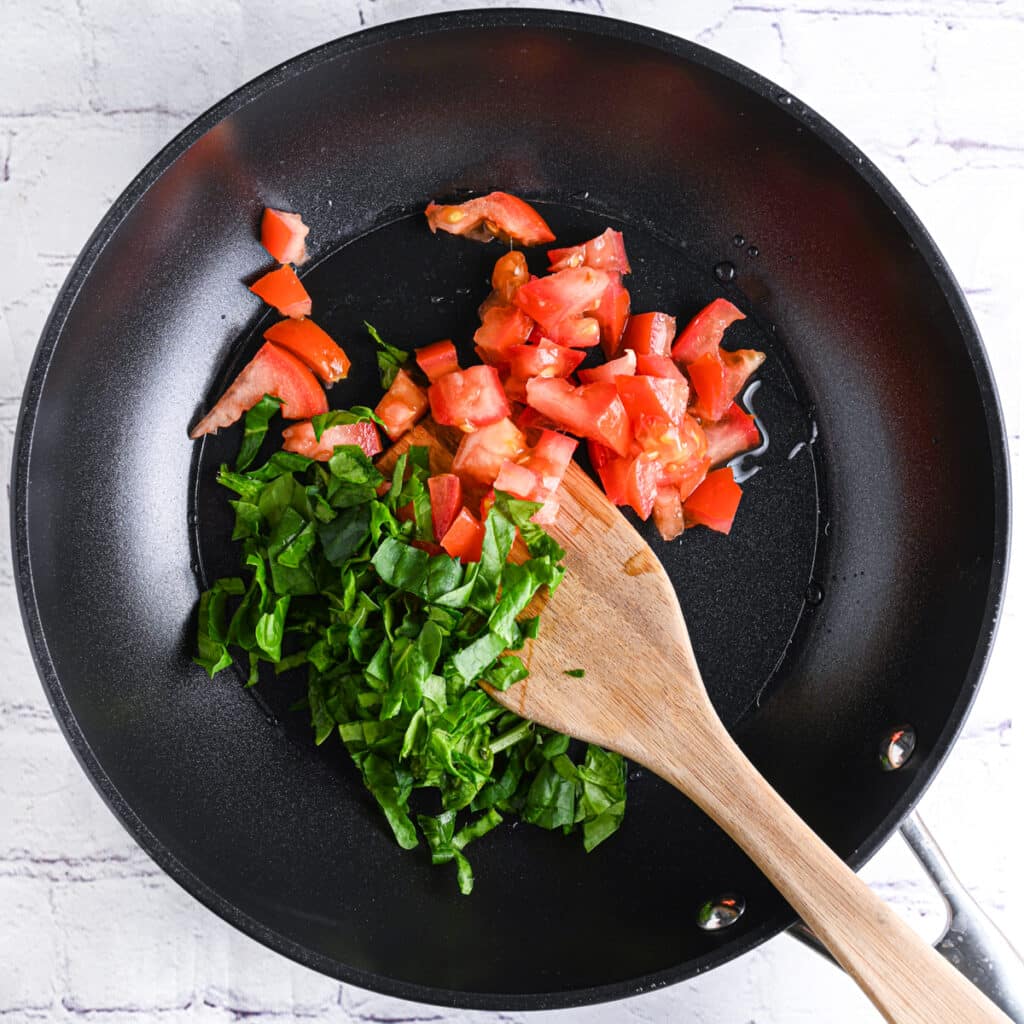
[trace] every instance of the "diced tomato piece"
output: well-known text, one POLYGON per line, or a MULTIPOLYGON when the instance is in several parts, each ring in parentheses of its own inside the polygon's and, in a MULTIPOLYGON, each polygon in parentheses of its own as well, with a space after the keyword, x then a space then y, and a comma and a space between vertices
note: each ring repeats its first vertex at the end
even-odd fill
POLYGON ((575 388, 562 378, 547 379, 535 378, 527 382, 528 403, 550 419, 574 433, 599 441, 623 455, 628 451, 630 440, 629 420, 614 383, 600 381, 575 388))
POLYGON ((351 363, 344 350, 321 328, 307 317, 287 319, 274 324, 264 332, 264 338, 286 349, 306 363, 325 383, 331 384, 347 377, 351 363))
POLYGON ((640 354, 636 356, 636 373, 673 380, 685 381, 686 379, 682 372, 673 360, 668 356, 640 354))
POLYGON ((439 424, 457 426, 468 432, 506 418, 510 415, 511 409, 497 371, 492 365, 476 365, 464 370, 448 373, 430 385, 429 398, 433 417, 439 424))
POLYGON ((660 311, 631 315, 626 326, 622 341, 623 348, 632 348, 638 355, 669 356, 676 328, 676 318, 660 311))
POLYGON ((621 282, 621 277, 616 274, 609 274, 610 280, 594 315, 600 325, 601 341, 606 357, 614 356, 619 350, 622 337, 629 317, 630 303, 630 295, 621 282))
POLYGON ((441 545, 451 557, 460 559, 463 563, 478 562, 481 558, 484 535, 484 526, 469 510, 463 507, 441 541, 441 545))
POLYGON ((691 416, 685 415, 672 422, 660 416, 654 417, 642 416, 633 423, 633 431, 637 442, 644 451, 655 454, 659 461, 668 469, 687 464, 695 459, 702 460, 706 457, 707 443, 702 426, 691 416))
POLYGON ((578 444, 576 440, 565 435, 551 430, 544 430, 524 464, 537 475, 543 489, 549 495, 553 495, 560 485, 571 462, 578 444))
POLYGON ((591 463, 595 471, 606 465, 610 462, 619 457, 617 453, 599 442, 588 439, 587 443, 588 453, 591 463))
POLYGON ((280 413, 286 419, 307 419, 327 411, 327 401, 323 390, 313 373, 297 357, 267 341, 238 375, 211 410, 190 432, 190 437, 194 439, 232 424, 269 393, 284 402, 280 413))
POLYGON ((702 419, 714 422, 721 419, 750 376, 765 360, 764 354, 754 350, 741 350, 734 352, 719 350, 702 356, 686 367, 696 398, 694 410, 702 419))
POLYGON ((622 233, 608 227, 602 234, 580 245, 572 247, 549 250, 548 255, 550 271, 554 272, 569 268, 584 266, 626 274, 630 273, 630 267, 625 250, 622 233))
POLYGON ((525 256, 522 252, 513 250, 504 254, 496 261, 491 278, 491 282, 494 293, 504 304, 511 304, 516 291, 529 280, 529 272, 525 256))
POLYGON ((442 340, 416 349, 416 361, 428 378, 432 382, 449 373, 459 370, 458 356, 452 340, 442 340))
POLYGON ((720 357, 723 363, 724 371, 725 390, 733 397, 739 394, 752 374, 765 362, 766 357, 764 353, 757 350, 740 350, 732 351, 720 350, 720 357))
POLYGON ((514 460, 526 450, 526 441, 521 431, 509 419, 503 419, 464 436, 461 441, 452 464, 452 471, 466 481, 490 487, 506 459, 514 460))
POLYGON ((585 383, 591 383, 602 380, 614 382, 616 377, 634 375, 637 370, 637 356, 632 350, 626 350, 623 355, 592 368, 580 370, 578 374, 580 380, 585 383))
POLYGON ((415 504, 411 501, 395 510, 395 518, 402 522, 415 522, 415 504))
POLYGON ((657 492, 660 467, 656 457, 650 453, 643 452, 634 456, 630 456, 617 460, 618 465, 610 463, 598 472, 603 481, 610 468, 616 491, 624 494, 626 502, 616 502, 630 505, 641 519, 646 520, 650 517, 657 492))
POLYGON ((548 429, 557 429, 559 425, 527 404, 513 417, 515 424, 520 430, 527 432, 548 429))
POLYGON ((627 457, 621 457, 612 453, 612 458, 599 466, 595 467, 606 495, 613 504, 621 506, 629 503, 627 492, 626 476, 631 460, 627 457))
POLYGON ((704 355, 716 352, 728 327, 735 321, 745 319, 745 314, 727 300, 719 298, 714 300, 701 310, 683 329, 672 348, 672 358, 685 364, 690 364, 704 355))
POLYGON ((300 215, 265 207, 261 224, 261 243, 274 259, 283 264, 303 264, 307 258, 305 239, 309 232, 309 227, 305 225, 300 215))
POLYGON ((518 498, 526 500, 540 501, 544 500, 540 493, 541 485, 539 479, 535 473, 525 465, 507 460, 502 465, 497 477, 494 481, 494 490, 506 492, 518 498))
POLYGON ((511 374, 503 380, 503 386, 506 397, 511 404, 511 402, 526 403, 526 379, 511 374))
POLYGON ((735 482, 731 468, 724 467, 708 474, 705 479, 684 502, 684 511, 687 522, 704 525, 715 531, 726 534, 730 532, 742 494, 741 487, 735 482))
POLYGON ((430 497, 432 521, 435 539, 439 541, 444 537, 455 520, 463 504, 463 494, 461 480, 453 472, 429 477, 427 483, 430 497))
POLYGON ((444 548, 438 544, 426 541, 413 540, 409 543, 414 547, 424 551, 430 555, 435 556, 444 553, 444 548))
POLYGON ((264 275, 250 286, 250 290, 268 304, 274 307, 283 315, 289 317, 302 317, 310 315, 312 308, 311 298, 291 266, 285 265, 264 275))
POLYGON ((554 241, 555 236, 538 212, 526 202, 510 194, 498 191, 456 205, 439 205, 430 201, 425 212, 432 232, 439 230, 485 242, 497 238, 503 241, 514 241, 527 246, 542 244, 554 241))
POLYGON ((482 522, 485 522, 488 515, 496 500, 495 492, 493 487, 486 492, 480 500, 480 518, 482 522))
POLYGON ((502 365, 508 362, 508 351, 513 347, 525 343, 533 328, 533 321, 515 306, 501 306, 490 307, 485 314, 481 325, 473 335, 477 353, 484 362, 493 365, 502 365))
POLYGON ((515 305, 539 324, 546 332, 551 332, 564 320, 595 310, 598 306, 608 286, 609 277, 605 272, 584 267, 568 269, 542 278, 533 279, 520 287, 514 297, 515 305))
POLYGON ((585 353, 555 343, 543 337, 537 345, 516 345, 508 350, 510 374, 524 380, 533 377, 565 377, 573 372, 585 357, 585 353))
POLYGON ((576 348, 587 348, 595 346, 599 342, 601 335, 601 327, 597 319, 590 317, 574 317, 562 321, 551 330, 551 339, 561 345, 576 348))
POLYGON ((706 477, 710 468, 710 460, 705 456, 701 458, 693 458, 688 462, 674 465, 670 468, 663 466, 658 481, 659 487, 670 487, 676 489, 683 501, 687 498, 706 477))
POLYGON ((393 382, 376 407, 375 412, 383 422, 388 436, 393 442, 408 430, 426 413, 429 403, 427 393, 417 386, 407 371, 399 369, 393 382))
POLYGON ((647 376, 622 376, 615 379, 615 383, 628 415, 634 424, 643 417, 661 418, 673 423, 681 420, 685 414, 689 397, 689 389, 686 382, 647 376))
POLYGON ((656 494, 653 509, 653 516, 655 524, 663 540, 668 541, 674 540, 683 533, 685 526, 682 501, 678 490, 673 487, 659 487, 656 494))
POLYGON ((361 422, 350 424, 338 424, 325 430, 317 442, 312 423, 307 420, 288 426, 283 432, 283 449, 321 461, 330 460, 336 446, 343 445, 359 445, 369 459, 383 451, 376 426, 371 422, 361 422))
POLYGON ((704 423, 704 429, 707 439, 707 450, 712 465, 717 466, 724 463, 736 455, 756 447, 760 442, 760 434, 754 417, 734 402, 719 421, 704 423))

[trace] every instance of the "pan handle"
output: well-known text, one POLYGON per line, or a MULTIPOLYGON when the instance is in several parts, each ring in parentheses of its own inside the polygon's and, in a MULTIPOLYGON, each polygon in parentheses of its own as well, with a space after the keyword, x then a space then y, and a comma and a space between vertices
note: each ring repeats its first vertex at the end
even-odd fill
MULTIPOLYGON (((913 811, 901 825, 901 833, 941 896, 947 908, 947 927, 935 945, 936 950, 1017 1024, 1024 1024, 1024 962, 1016 950, 962 885, 933 837, 917 813, 913 811)), ((801 921, 790 929, 791 935, 830 960, 832 956, 801 921)))

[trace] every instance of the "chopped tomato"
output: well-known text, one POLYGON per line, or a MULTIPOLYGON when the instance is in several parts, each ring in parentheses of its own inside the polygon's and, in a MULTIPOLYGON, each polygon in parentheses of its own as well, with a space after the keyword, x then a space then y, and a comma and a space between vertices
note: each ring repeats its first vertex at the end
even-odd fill
POLYGON ((704 420, 716 421, 722 418, 749 377, 765 360, 764 354, 754 350, 741 350, 734 352, 721 350, 703 355, 686 367, 696 398, 693 411, 704 420))
POLYGON ((444 548, 438 544, 426 541, 413 540, 409 543, 414 547, 424 551, 428 554, 432 556, 438 555, 444 553, 444 548))
POLYGON ((399 370, 393 382, 376 407, 375 412, 383 422, 388 436, 393 442, 412 427, 426 412, 429 404, 427 393, 417 386, 406 370, 399 370))
POLYGON ((289 425, 283 432, 283 449, 321 461, 330 460, 336 446, 343 445, 359 445, 369 459, 383 451, 376 426, 371 422, 361 422, 349 424, 338 424, 323 431, 318 442, 312 424, 309 420, 289 425))
POLYGON ((610 274, 610 281, 594 314, 600 326, 601 343, 607 357, 611 357, 618 352, 629 315, 630 305, 630 294, 622 284, 620 275, 610 274))
POLYGON ((616 464, 609 463, 605 468, 605 472, 611 471, 617 491, 624 493, 625 501, 620 503, 629 504, 641 519, 645 520, 650 517, 657 492, 660 466, 655 455, 645 452, 616 460, 616 464))
POLYGON ((684 502, 684 511, 687 522, 704 525, 715 531, 726 534, 730 532, 742 494, 741 487, 735 482, 731 468, 725 467, 709 473, 705 479, 684 502))
POLYGON ((493 365, 501 365, 508 363, 508 350, 515 346, 525 343, 533 328, 532 320, 515 306, 506 306, 502 305, 489 308, 484 315, 482 323, 473 336, 477 353, 484 362, 493 365))
POLYGON ((639 355, 668 356, 671 349, 676 327, 676 318, 660 311, 630 315, 622 340, 623 347, 632 349, 639 355))
POLYGON ((717 466, 725 462, 734 456, 757 446, 760 442, 760 434, 754 417, 734 402, 719 421, 704 423, 704 430, 707 438, 708 454, 712 465, 717 466))
POLYGON ((510 402, 526 403, 526 379, 511 374, 503 380, 503 386, 506 397, 510 402))
POLYGON ((627 349, 620 357, 611 360, 592 368, 580 370, 578 374, 580 380, 585 383, 590 383, 601 380, 614 382, 616 376, 630 376, 635 374, 637 370, 637 357, 635 352, 627 349))
POLYGON ((605 272, 584 267, 568 269, 542 278, 533 279, 520 287, 513 298, 516 306, 539 324, 546 332, 551 332, 564 320, 595 310, 601 301, 609 282, 609 277, 605 272))
POLYGON ((633 425, 635 439, 644 451, 654 454, 668 470, 706 457, 707 443, 705 435, 700 425, 692 416, 685 415, 674 421, 668 420, 662 416, 641 416, 633 425))
POLYGON ((557 378, 547 379, 535 378, 527 382, 527 395, 529 404, 547 417, 575 434, 599 441, 623 455, 628 451, 630 439, 629 420, 614 383, 600 381, 575 388, 565 380, 557 378))
POLYGON ((502 255, 496 262, 492 272, 491 281, 494 294, 505 304, 511 304, 515 293, 521 285, 525 284, 529 279, 529 272, 525 256, 522 252, 513 250, 502 255))
POLYGON ((658 481, 659 487, 671 487, 677 490, 683 502, 706 477, 710 468, 710 460, 705 456, 701 458, 694 458, 685 463, 677 464, 670 468, 663 467, 658 481))
POLYGON ((428 393, 433 417, 439 424, 457 426, 468 432, 506 418, 510 415, 511 410, 496 369, 487 365, 476 365, 463 370, 449 373, 432 383, 428 393))
POLYGON ((534 446, 525 463, 537 476, 542 486, 550 497, 557 490, 571 462, 578 444, 576 440, 558 432, 545 429, 534 446))
POLYGON ((286 349, 306 363, 324 382, 330 384, 347 377, 351 363, 344 350, 322 329, 307 317, 287 319, 274 324, 264 332, 264 338, 286 349))
POLYGON ((543 337, 536 345, 516 345, 508 350, 510 374, 524 380, 533 377, 565 377, 572 373, 585 357, 585 353, 555 343, 543 337))
POLYGON ((494 482, 494 490, 506 492, 518 498, 526 500, 544 500, 537 496, 541 486, 537 475, 525 465, 508 460, 504 461, 494 482))
POLYGON ((283 315, 289 317, 308 317, 312 309, 312 300, 291 266, 285 265, 264 275, 250 286, 250 290, 268 304, 276 308, 283 315))
POLYGON ((627 413, 634 424, 643 417, 661 418, 673 423, 680 421, 685 414, 690 390, 686 382, 647 376, 619 376, 614 381, 627 413))
POLYGON ((551 339, 564 346, 579 348, 586 348, 595 346, 601 338, 601 328, 597 319, 590 317, 574 317, 562 321, 550 331, 551 339))
POLYGON ((569 268, 584 266, 626 274, 630 273, 630 267, 625 250, 622 233, 608 227, 602 234, 580 245, 572 247, 549 250, 548 255, 550 271, 554 272, 569 268))
POLYGON ((745 315, 728 300, 719 298, 714 300, 701 310, 683 329, 672 348, 672 358, 685 364, 691 364, 703 355, 716 352, 726 330, 735 321, 745 319, 745 315))
POLYGON ((674 540, 683 533, 685 526, 682 501, 678 490, 673 487, 663 487, 659 486, 656 493, 653 509, 653 519, 662 539, 666 541, 674 540))
POLYGON ((274 259, 283 264, 303 264, 307 258, 305 239, 309 232, 309 227, 305 225, 300 215, 265 207, 261 224, 261 243, 274 259))
POLYGON ((480 498, 480 518, 482 522, 485 522, 488 515, 495 502, 495 492, 493 487, 480 498))
POLYGON ((480 562, 484 533, 484 525, 463 506, 441 541, 441 545, 452 558, 459 558, 463 563, 480 562))
POLYGON ((724 368, 725 389, 733 398, 743 389, 749 378, 765 361, 766 357, 764 353, 757 350, 740 350, 732 351, 720 350, 720 355, 724 368))
POLYGON ((527 404, 514 416, 514 422, 519 429, 525 432, 529 432, 546 429, 558 429, 559 425, 527 404))
POLYGON ((327 411, 327 400, 322 388, 313 374, 297 357, 267 341, 238 375, 211 410, 190 432, 190 437, 194 439, 235 423, 246 411, 254 406, 267 394, 277 397, 283 402, 281 414, 286 419, 306 419, 327 411))
POLYGON ((459 370, 458 356, 452 340, 443 340, 420 348, 416 349, 416 361, 428 378, 432 382, 449 373, 459 370))
POLYGON ((438 541, 444 538, 463 505, 463 497, 461 481, 457 475, 449 473, 429 477, 427 481, 431 506, 431 512, 434 535, 438 541))
POLYGON ((685 377, 673 360, 668 356, 640 354, 636 356, 636 372, 644 375, 672 380, 685 381, 685 377))
POLYGON ((503 419, 464 436, 460 443, 452 464, 452 471, 466 481, 490 487, 506 459, 514 460, 526 450, 526 441, 521 431, 508 419, 503 419))
POLYGON ((439 230, 485 242, 495 238, 508 242, 513 241, 529 246, 554 242, 555 236, 538 212, 526 202, 510 194, 498 191, 456 205, 440 205, 430 201, 425 212, 432 232, 439 230))
POLYGON ((606 495, 613 504, 621 506, 629 503, 626 487, 626 473, 631 459, 618 456, 608 448, 604 450, 610 453, 610 458, 595 467, 606 495))

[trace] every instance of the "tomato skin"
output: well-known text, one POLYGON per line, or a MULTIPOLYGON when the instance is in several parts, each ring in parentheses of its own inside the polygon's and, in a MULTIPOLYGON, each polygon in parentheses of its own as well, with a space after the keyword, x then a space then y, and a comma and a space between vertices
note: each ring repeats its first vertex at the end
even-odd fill
POLYGON ((594 314, 600 326, 601 343, 607 358, 613 356, 619 351, 622 337, 629 317, 630 305, 630 296, 628 290, 622 285, 620 275, 610 275, 610 281, 594 314))
POLYGON ((556 272, 565 269, 583 266, 626 274, 630 273, 630 267, 624 245, 622 233, 609 227, 600 235, 580 245, 548 251, 549 271, 556 272))
POLYGON ((347 377, 351 364, 344 350, 321 328, 307 317, 295 319, 285 319, 273 325, 264 332, 264 338, 289 351, 299 358, 315 372, 320 379, 329 385, 347 377))
POLYGON ((481 325, 474 334, 476 351, 482 361, 491 365, 504 365, 508 363, 510 349, 525 343, 533 328, 533 321, 519 309, 514 306, 492 306, 484 315, 481 325))
POLYGON ((602 271, 584 267, 567 269, 545 277, 532 279, 517 290, 514 299, 516 306, 537 323, 549 334, 564 320, 579 316, 597 308, 609 283, 609 275, 602 271))
POLYGON ((429 403, 427 393, 417 386, 406 370, 399 370, 393 382, 376 407, 375 412, 384 423, 385 430, 390 440, 395 441, 408 430, 426 413, 429 403))
POLYGON ((305 240, 310 230, 298 214, 268 208, 264 209, 261 224, 261 243, 271 256, 281 264, 293 264, 300 265, 307 260, 305 240))
POLYGON ((446 339, 415 349, 415 360, 428 379, 432 383, 448 373, 459 370, 458 356, 454 345, 451 340, 446 339))
POLYGON ((269 342, 265 342, 250 362, 244 367, 214 406, 189 433, 192 440, 235 423, 244 412, 256 405, 267 393, 282 399, 281 415, 288 419, 307 419, 327 411, 327 401, 323 390, 316 378, 304 363, 289 352, 269 342))
POLYGON ((725 467, 709 473, 705 479, 684 502, 684 514, 688 523, 705 525, 711 529, 727 535, 732 527, 742 494, 741 487, 735 482, 731 468, 725 467))
POLYGON ((684 328, 673 345, 671 354, 676 361, 688 364, 709 353, 713 353, 718 349, 726 329, 735 321, 745 319, 745 315, 728 300, 717 298, 702 309, 684 328))
POLYGON ((490 365, 475 365, 464 370, 448 373, 430 385, 428 394, 432 413, 436 421, 443 425, 457 426, 468 432, 504 419, 510 415, 511 409, 503 389, 497 370, 490 365))
POLYGON ((463 481, 490 487, 497 476, 505 459, 516 460, 526 449, 526 441, 521 431, 508 419, 503 419, 464 436, 461 441, 452 463, 452 469, 463 481))
POLYGON ((529 272, 525 256, 522 252, 513 250, 503 255, 496 261, 491 277, 491 282, 494 295, 506 304, 511 304, 516 291, 529 280, 529 272))
POLYGON ((712 422, 721 419, 750 376, 764 361, 764 354, 753 350, 740 350, 733 352, 721 350, 701 356, 686 367, 696 398, 693 411, 703 419, 712 422))
POLYGON ((453 524, 463 504, 463 493, 461 481, 457 475, 449 473, 429 477, 427 481, 430 499, 433 530, 435 539, 440 542, 453 524))
POLYGON ((621 454, 628 452, 630 441, 630 424, 614 383, 602 381, 574 388, 569 382, 558 378, 547 379, 535 378, 527 382, 528 403, 539 412, 573 433, 599 441, 621 454))
POLYGON ((674 361, 668 356, 640 354, 636 356, 636 373, 649 376, 686 382, 686 378, 674 361))
POLYGON ((618 357, 592 368, 580 370, 578 374, 580 380, 584 383, 592 383, 596 381, 614 381, 619 376, 633 376, 637 371, 637 358, 634 351, 627 349, 618 357))
POLYGON ((689 387, 685 382, 647 376, 622 376, 615 379, 617 390, 630 419, 634 424, 643 417, 661 418, 673 423, 681 421, 686 412, 689 395, 689 387))
POLYGON ((588 348, 597 345, 601 337, 601 329, 599 321, 592 317, 572 317, 557 324, 551 332, 551 339, 560 345, 575 348, 588 348))
POLYGON ((539 245, 554 241, 555 236, 538 212, 522 199, 507 193, 496 191, 484 196, 475 198, 458 205, 439 205, 431 200, 425 211, 432 233, 439 230, 480 241, 487 242, 494 238, 504 241, 515 241, 527 246, 539 245))
POLYGON ((653 508, 653 519, 662 539, 666 541, 674 540, 683 533, 685 526, 683 507, 679 492, 676 488, 658 486, 653 508))
POLYGON ((717 467, 735 456, 758 446, 761 439, 759 430, 754 417, 734 402, 723 417, 716 422, 706 422, 704 426, 708 446, 707 450, 712 465, 717 467))
POLYGON ((459 558, 464 564, 480 561, 484 534, 484 525, 463 506, 440 542, 445 551, 453 558, 459 558))
POLYGON ((530 377, 565 377, 573 372, 585 357, 585 353, 557 344, 543 337, 536 345, 523 344, 514 346, 508 350, 510 376, 520 378, 523 382, 530 377))
POLYGON ((295 318, 309 316, 312 310, 311 298, 291 266, 284 265, 264 275, 250 286, 250 290, 269 305, 275 307, 283 316, 295 318))
POLYGON ((764 362, 766 358, 765 353, 755 350, 740 350, 732 351, 720 350, 720 357, 723 363, 725 388, 730 397, 735 397, 743 388, 749 378, 764 362))
POLYGON ((676 328, 676 318, 660 311, 631 315, 626 325, 622 341, 622 347, 633 349, 638 355, 669 356, 676 328))
POLYGON ((283 430, 283 450, 301 454, 320 461, 326 461, 330 459, 337 445, 359 445, 369 459, 383 451, 376 426, 370 422, 362 422, 351 424, 339 424, 326 429, 317 442, 312 423, 308 420, 291 425, 283 430))

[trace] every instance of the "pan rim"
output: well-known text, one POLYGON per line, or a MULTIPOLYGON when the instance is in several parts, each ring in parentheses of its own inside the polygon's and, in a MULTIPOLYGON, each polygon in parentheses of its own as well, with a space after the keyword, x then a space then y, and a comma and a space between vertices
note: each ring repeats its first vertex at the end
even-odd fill
POLYGON ((282 955, 333 978, 395 997, 442 1006, 484 1010, 547 1010, 612 1001, 683 981, 746 953, 794 922, 795 914, 784 911, 691 961, 640 977, 574 990, 508 994, 455 990, 411 983, 346 965, 309 949, 249 916, 205 883, 157 839, 119 792, 96 757, 69 706, 51 660, 35 595, 28 539, 28 488, 34 428, 49 367, 71 310, 98 257, 135 205, 181 154, 215 125, 283 82, 350 53, 386 42, 464 29, 525 28, 572 31, 644 46, 712 71, 770 101, 791 97, 785 111, 841 158, 894 213, 902 229, 926 259, 961 334, 974 371, 991 447, 995 511, 993 558, 984 607, 984 619, 962 688, 941 734, 902 798, 846 859, 856 870, 878 849, 925 792, 950 751, 974 702, 994 641, 1005 590, 1010 546, 1010 483, 1007 440, 996 385, 981 337, 965 298, 946 260, 913 210, 871 160, 829 122, 784 89, 744 66, 700 45, 662 31, 611 18, 549 9, 494 8, 440 13, 386 23, 332 40, 282 63, 247 82, 193 120, 153 157, 114 202, 77 257, 44 325, 23 392, 13 450, 11 486, 11 532, 15 579, 22 618, 43 687, 63 734, 95 788, 130 835, 174 881, 221 918, 282 955))

